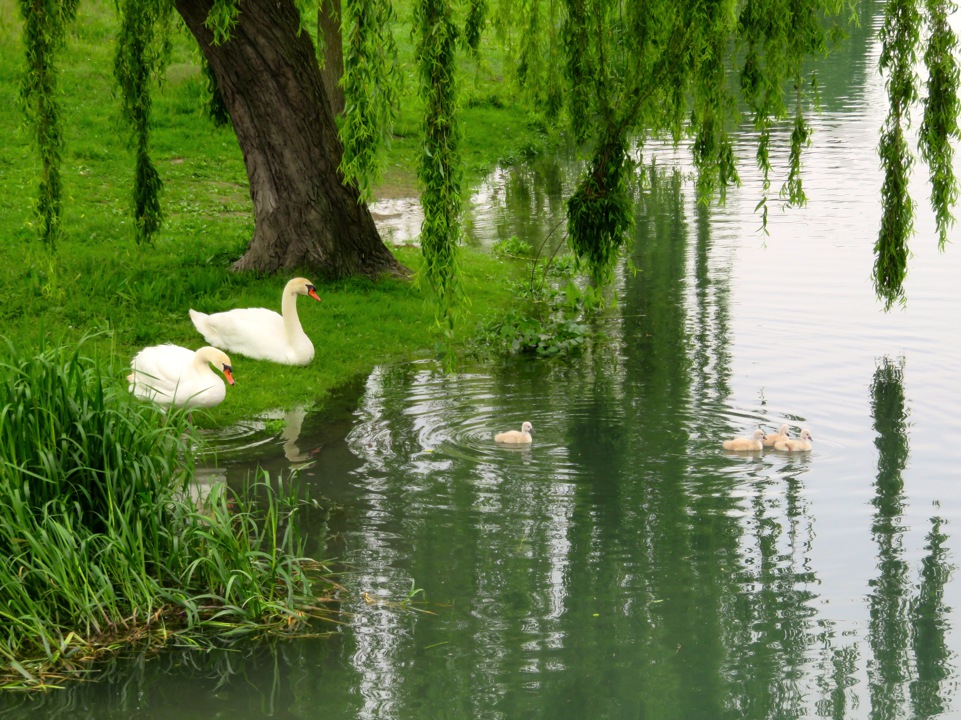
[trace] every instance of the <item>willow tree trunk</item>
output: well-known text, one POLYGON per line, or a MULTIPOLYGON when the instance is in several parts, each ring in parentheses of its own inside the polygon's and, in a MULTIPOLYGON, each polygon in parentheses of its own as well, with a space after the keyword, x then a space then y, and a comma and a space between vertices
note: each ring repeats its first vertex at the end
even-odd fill
POLYGON ((303 268, 315 275, 331 278, 359 275, 375 277, 384 273, 402 274, 406 272, 382 242, 366 204, 362 202, 355 187, 344 185, 338 169, 343 150, 329 106, 311 40, 306 32, 300 32, 300 18, 293 0, 239 0, 237 21, 228 40, 216 45, 211 31, 204 24, 214 0, 175 0, 176 8, 197 41, 214 74, 230 115, 245 161, 254 208, 255 232, 244 255, 234 265, 235 269, 270 273, 303 268))

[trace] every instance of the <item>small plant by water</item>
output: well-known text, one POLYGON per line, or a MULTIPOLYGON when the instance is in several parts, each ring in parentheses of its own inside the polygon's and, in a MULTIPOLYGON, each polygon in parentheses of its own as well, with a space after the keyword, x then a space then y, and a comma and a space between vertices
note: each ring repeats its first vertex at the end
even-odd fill
POLYGON ((493 248, 497 254, 528 262, 530 266, 526 280, 510 283, 510 293, 518 301, 504 313, 479 323, 469 348, 476 357, 492 354, 530 354, 542 357, 565 356, 580 351, 587 339, 595 333, 586 322, 605 305, 603 294, 594 284, 577 281, 582 265, 573 254, 558 254, 563 245, 559 243, 547 257, 543 257, 550 234, 535 251, 529 243, 514 236, 498 242, 493 248))
POLYGON ((0 587, 0 688, 47 688, 55 679, 92 669, 92 661, 134 644, 203 643, 255 633, 284 632, 305 628, 308 620, 321 614, 314 587, 320 577, 321 565, 305 558, 296 516, 304 503, 264 482, 257 490, 257 507, 245 499, 255 493, 236 493, 218 485, 200 503, 190 496, 196 440, 186 413, 134 400, 110 368, 82 354, 82 346, 45 348, 35 355, 23 354, 7 342, 0 347, 0 587))
POLYGON ((533 249, 529 242, 513 235, 508 238, 500 240, 494 244, 492 249, 495 254, 505 256, 523 258, 527 258, 531 256, 533 249))

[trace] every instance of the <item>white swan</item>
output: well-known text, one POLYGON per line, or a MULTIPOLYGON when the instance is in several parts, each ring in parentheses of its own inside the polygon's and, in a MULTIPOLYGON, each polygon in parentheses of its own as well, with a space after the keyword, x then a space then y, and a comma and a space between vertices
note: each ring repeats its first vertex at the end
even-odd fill
POLYGON ((320 301, 314 285, 307 279, 298 277, 291 280, 285 286, 282 297, 282 314, 263 308, 242 308, 207 315, 190 308, 189 313, 192 322, 208 343, 217 347, 252 358, 266 360, 289 365, 307 365, 314 358, 314 348, 310 339, 304 332, 298 316, 296 303, 298 295, 306 295, 320 301))
POLYGON ((725 450, 738 451, 759 451, 763 449, 762 441, 765 434, 763 430, 757 428, 751 437, 740 437, 723 441, 722 445, 725 450))
POLYGON ((507 431, 495 434, 494 439, 497 443, 520 444, 528 444, 532 442, 531 432, 533 431, 532 423, 525 421, 522 425, 520 431, 514 430, 507 431))
POLYGON ((809 429, 802 429, 799 439, 790 439, 778 442, 773 446, 777 450, 792 452, 803 452, 810 451, 812 447, 813 438, 809 429))
POLYGON ((207 346, 195 351, 171 344, 143 348, 132 360, 131 365, 133 371, 128 375, 129 389, 136 397, 154 401, 160 404, 190 407, 213 407, 223 401, 226 395, 226 387, 223 380, 211 369, 211 364, 221 371, 230 385, 234 384, 230 359, 222 350, 207 346))
POLYGON ((762 440, 762 445, 765 447, 773 447, 777 442, 790 439, 788 434, 789 432, 789 424, 782 424, 776 433, 771 433, 765 434, 762 440))

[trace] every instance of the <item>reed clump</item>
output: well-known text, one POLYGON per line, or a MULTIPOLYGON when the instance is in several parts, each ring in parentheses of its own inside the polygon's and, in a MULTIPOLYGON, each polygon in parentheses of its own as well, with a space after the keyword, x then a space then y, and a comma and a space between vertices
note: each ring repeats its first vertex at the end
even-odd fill
POLYGON ((46 688, 60 678, 91 669, 92 660, 135 643, 200 643, 252 633, 301 631, 322 612, 314 588, 322 578, 320 565, 303 557, 304 539, 298 530, 297 515, 304 505, 294 490, 284 495, 264 481, 255 493, 217 486, 199 503, 190 493, 197 439, 186 413, 134 400, 120 379, 99 361, 84 356, 81 345, 43 349, 34 355, 19 353, 10 343, 0 344, 0 588, 0 688, 46 688))

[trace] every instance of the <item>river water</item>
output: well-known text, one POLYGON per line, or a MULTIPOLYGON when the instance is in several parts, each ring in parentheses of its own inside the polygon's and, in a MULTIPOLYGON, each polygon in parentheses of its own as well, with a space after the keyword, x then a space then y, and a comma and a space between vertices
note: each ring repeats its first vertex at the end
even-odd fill
MULTIPOLYGON (((961 718, 961 584, 956 573, 961 534, 961 252, 952 244, 939 253, 922 174, 913 185, 919 208, 905 306, 885 313, 870 288, 872 250, 880 220, 877 139, 883 116, 883 83, 875 71, 878 49, 868 24, 822 71, 823 104, 805 160, 806 208, 771 209, 768 237, 758 232, 759 180, 753 172, 751 136, 738 139, 743 184, 721 208, 698 208, 684 152, 649 145, 658 167, 638 202, 633 265, 618 275, 618 306, 601 325, 605 336, 568 361, 509 360, 445 371, 431 360, 378 368, 339 394, 322 413, 284 412, 281 433, 252 422, 224 433, 210 476, 238 482, 256 465, 283 479, 296 469, 312 496, 330 511, 322 529, 331 539, 310 548, 342 569, 342 622, 331 636, 209 654, 179 652, 117 663, 101 681, 2 707, 6 717, 157 718, 686 718, 961 718), (720 440, 783 424, 812 430, 811 453, 727 454, 720 440), (534 443, 523 449, 498 447, 490 436, 528 420, 535 426, 534 443)), ((563 216, 563 194, 576 179, 577 167, 555 158, 494 174, 475 194, 470 236, 481 245, 514 234, 538 243, 563 216)), ((405 242, 418 226, 414 204, 379 208, 384 235, 405 242)))

